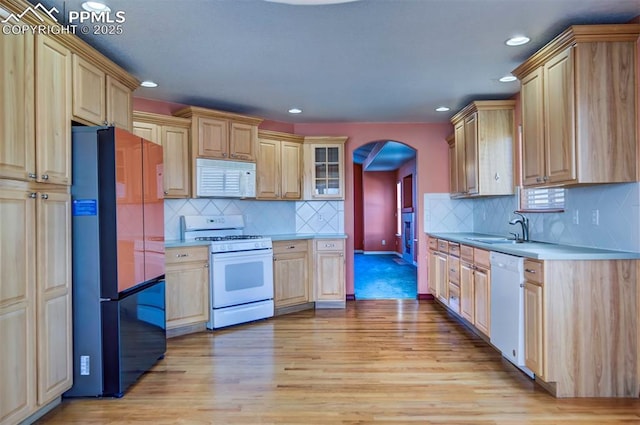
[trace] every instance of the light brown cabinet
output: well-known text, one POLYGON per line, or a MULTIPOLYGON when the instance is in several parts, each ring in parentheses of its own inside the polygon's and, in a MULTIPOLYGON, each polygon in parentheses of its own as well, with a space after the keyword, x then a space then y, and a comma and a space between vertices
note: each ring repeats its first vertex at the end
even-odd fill
POLYGON ((475 284, 473 259, 462 259, 460 263, 460 315, 472 324, 475 324, 475 304, 474 300, 475 294, 475 284))
POLYGON ((304 142, 304 200, 316 200, 320 199, 329 200, 339 200, 344 199, 344 146, 348 137, 305 137, 304 142))
POLYGON ((91 125, 110 125, 131 131, 132 127, 132 89, 104 71, 102 66, 84 58, 78 54, 74 53, 72 63, 73 90, 72 95, 72 109, 74 120, 91 125))
POLYGON ((483 250, 478 248, 474 248, 473 281, 473 324, 478 330, 488 337, 490 336, 491 289, 490 262, 489 255, 489 251, 483 250))
POLYGON ((277 241, 273 242, 274 265, 273 269, 274 273, 274 302, 276 310, 286 307, 303 304, 310 302, 309 255, 309 240, 291 240, 289 241, 277 241))
POLYGON ((455 134, 452 134, 446 139, 449 146, 449 151, 448 155, 449 163, 449 175, 450 193, 452 197, 459 195, 458 182, 458 175, 457 158, 455 140, 455 134))
POLYGON ((35 170, 29 171, 29 176, 35 181, 66 185, 71 185, 71 51, 53 39, 42 35, 36 35, 36 115, 35 170))
POLYGON ((171 330, 206 323, 209 319, 209 246, 194 246, 192 247, 167 248, 165 253, 166 275, 166 322, 167 330, 171 330))
POLYGON ((35 159, 35 122, 34 99, 34 36, 27 32, 21 35, 3 35, 0 39, 0 97, 0 136, 3 147, 0 151, 0 178, 27 180, 35 179, 36 174, 35 159))
POLYGON ((256 195, 257 199, 283 199, 287 200, 302 199, 302 147, 303 137, 290 134, 261 130, 259 134, 256 167, 257 176, 256 195))
POLYGON ((190 198, 190 172, 189 135, 190 121, 187 119, 157 114, 134 111, 133 133, 155 143, 162 145, 163 149, 163 185, 165 198, 190 198))
POLYGON ((246 116, 203 108, 195 107, 187 107, 174 113, 175 116, 191 119, 192 158, 196 157, 255 162, 256 157, 258 125, 262 122, 261 118, 246 116))
POLYGON ((459 259, 460 251, 460 244, 449 242, 448 250, 449 254, 447 260, 447 268, 448 266, 447 275, 448 297, 447 303, 450 309, 457 314, 460 314, 460 257, 459 259))
POLYGON ((0 331, 7 343, 0 348, 0 371, 3 378, 0 382, 0 389, 3 395, 0 405, 0 423, 17 423, 58 397, 72 385, 71 274, 71 260, 70 197, 65 187, 42 186, 40 190, 30 190, 27 183, 0 180, 0 213, 3 218, 0 228, 0 249, 2 253, 0 275, 3 285, 0 295, 0 331))
POLYGON ((637 43, 640 27, 637 23, 624 25, 587 25, 570 27, 512 72, 522 81, 521 99, 522 107, 522 174, 524 187, 539 186, 628 182, 637 180, 637 114, 636 103, 637 43))
POLYGON ((314 262, 313 266, 314 272, 315 301, 318 308, 344 308, 346 304, 345 271, 345 244, 343 239, 318 239, 314 241, 314 262))
POLYGON ((448 270, 448 242, 440 239, 434 239, 436 242, 436 248, 430 252, 433 272, 433 281, 434 295, 438 300, 448 306, 449 299, 448 270))
POLYGON ((451 172, 451 197, 460 197, 498 195, 506 195, 513 194, 514 189, 513 176, 513 155, 514 115, 515 101, 511 100, 503 101, 475 101, 464 108, 451 119, 454 126, 454 139, 450 146, 455 154, 455 160, 450 159, 450 166, 455 168, 451 172))

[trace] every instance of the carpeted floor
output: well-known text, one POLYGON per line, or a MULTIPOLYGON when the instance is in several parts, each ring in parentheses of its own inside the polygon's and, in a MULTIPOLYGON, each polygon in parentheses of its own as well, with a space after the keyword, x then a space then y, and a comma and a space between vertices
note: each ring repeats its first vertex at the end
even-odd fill
POLYGON ((367 255, 357 253, 355 257, 354 278, 355 282, 355 294, 356 300, 367 299, 416 299, 417 295, 417 271, 415 266, 394 255, 367 255))

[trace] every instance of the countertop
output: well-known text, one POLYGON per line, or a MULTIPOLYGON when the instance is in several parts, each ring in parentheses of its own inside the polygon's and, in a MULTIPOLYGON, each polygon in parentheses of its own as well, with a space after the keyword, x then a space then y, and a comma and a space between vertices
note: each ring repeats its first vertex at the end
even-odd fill
MULTIPOLYGON (((293 240, 316 239, 347 239, 347 234, 276 234, 274 235, 263 235, 266 237, 270 237, 274 241, 293 240)), ((204 246, 210 243, 206 241, 191 241, 169 240, 164 242, 166 248, 186 247, 195 246, 204 246)))
POLYGON ((432 237, 444 239, 484 249, 522 257, 544 260, 606 260, 629 259, 640 259, 640 252, 619 251, 586 247, 531 241, 533 242, 515 243, 486 243, 470 240, 467 238, 492 237, 498 237, 502 235, 490 235, 478 233, 427 233, 432 237))

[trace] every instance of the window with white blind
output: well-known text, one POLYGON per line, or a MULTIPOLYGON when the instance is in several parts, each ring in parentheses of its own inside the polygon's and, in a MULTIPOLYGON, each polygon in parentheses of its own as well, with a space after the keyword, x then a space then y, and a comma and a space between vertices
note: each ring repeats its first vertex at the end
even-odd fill
POLYGON ((528 188, 530 189, 521 188, 520 193, 520 211, 551 212, 555 212, 564 211, 565 203, 565 189, 561 188, 528 188))

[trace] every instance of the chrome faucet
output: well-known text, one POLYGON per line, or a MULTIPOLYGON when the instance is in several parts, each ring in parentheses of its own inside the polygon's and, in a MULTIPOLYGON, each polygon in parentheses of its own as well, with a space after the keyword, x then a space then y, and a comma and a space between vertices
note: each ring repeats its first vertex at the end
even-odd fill
POLYGON ((520 213, 516 211, 514 211, 514 215, 515 214, 521 218, 511 219, 508 224, 513 225, 520 224, 522 229, 522 242, 528 242, 529 240, 529 220, 527 217, 520 213))

